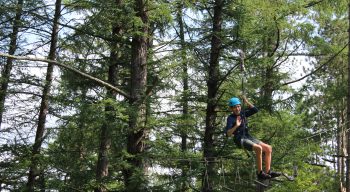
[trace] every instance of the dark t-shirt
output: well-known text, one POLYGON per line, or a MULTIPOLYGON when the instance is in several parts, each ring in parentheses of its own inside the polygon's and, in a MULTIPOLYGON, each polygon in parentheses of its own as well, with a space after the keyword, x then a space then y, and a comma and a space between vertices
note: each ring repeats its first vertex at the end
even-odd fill
MULTIPOLYGON (((253 107, 248 109, 243 112, 242 110, 240 114, 242 122, 240 126, 235 130, 233 134, 236 136, 240 135, 240 136, 244 135, 248 135, 248 123, 246 118, 258 112, 258 110, 255 106, 253 107)), ((227 118, 227 122, 225 130, 224 130, 227 135, 227 131, 233 127, 236 123, 236 118, 238 117, 234 114, 230 114, 227 118)))

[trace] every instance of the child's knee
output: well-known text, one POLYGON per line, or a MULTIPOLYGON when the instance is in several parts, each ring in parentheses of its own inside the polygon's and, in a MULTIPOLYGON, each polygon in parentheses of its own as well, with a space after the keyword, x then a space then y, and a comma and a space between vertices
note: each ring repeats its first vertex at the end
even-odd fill
POLYGON ((254 145, 253 148, 254 151, 258 154, 262 153, 262 147, 259 145, 254 145))
POLYGON ((267 145, 266 148, 266 152, 268 153, 272 153, 272 146, 271 145, 267 145))

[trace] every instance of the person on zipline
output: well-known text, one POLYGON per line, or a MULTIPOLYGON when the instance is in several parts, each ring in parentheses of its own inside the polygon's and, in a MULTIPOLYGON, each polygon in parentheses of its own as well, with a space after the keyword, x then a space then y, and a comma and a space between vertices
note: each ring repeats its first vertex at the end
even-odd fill
POLYGON ((227 122, 225 130, 226 134, 230 136, 234 135, 234 141, 238 147, 242 147, 250 151, 254 151, 256 154, 257 171, 257 175, 258 179, 268 179, 277 177, 281 175, 281 173, 271 171, 272 147, 269 145, 251 136, 248 131, 247 118, 252 115, 258 112, 257 108, 249 102, 245 96, 242 96, 243 102, 249 107, 244 112, 242 111, 240 99, 236 97, 232 97, 229 101, 229 108, 232 113, 227 118, 227 122), (262 162, 263 152, 265 155, 265 173, 262 169, 262 162))

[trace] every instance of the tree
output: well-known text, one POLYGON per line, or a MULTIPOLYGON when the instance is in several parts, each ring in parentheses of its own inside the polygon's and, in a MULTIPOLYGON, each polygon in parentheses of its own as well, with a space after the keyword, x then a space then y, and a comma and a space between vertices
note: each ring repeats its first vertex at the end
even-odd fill
MULTIPOLYGON (((251 182, 255 175, 254 162, 232 143, 232 138, 226 138, 222 132, 227 115, 227 99, 243 91, 261 111, 249 120, 250 129, 256 137, 274 146, 273 168, 291 174, 293 165, 300 168, 295 182, 271 185, 270 191, 334 191, 336 185, 345 181, 345 165, 344 140, 346 116, 345 109, 347 78, 345 51, 345 23, 344 1, 191 1, 154 2, 137 0, 115 1, 85 1, 65 1, 60 21, 60 45, 56 49, 59 57, 46 59, 32 57, 32 55, 46 57, 47 42, 52 40, 48 35, 54 18, 49 4, 28 1, 30 9, 25 8, 21 18, 20 39, 27 40, 31 46, 17 40, 17 51, 12 55, 0 53, 5 59, 17 59, 11 73, 13 80, 7 93, 22 92, 7 97, 6 106, 22 112, 23 116, 11 116, 12 109, 7 112, 12 123, 6 131, 10 133, 1 143, 0 152, 4 162, 0 163, 1 189, 11 191, 22 190, 29 181, 23 180, 32 162, 32 173, 38 169, 33 189, 64 191, 199 191, 223 191, 230 188, 236 191, 256 191, 251 182), (35 153, 30 137, 37 132, 26 127, 34 128, 39 120, 40 103, 35 103, 44 93, 48 93, 49 104, 47 120, 51 123, 38 130, 36 143, 37 163, 27 158, 35 153), (47 81, 25 71, 55 65, 59 76, 52 81, 51 91, 47 92, 47 81), (288 71, 303 63, 293 62, 297 57, 307 59, 313 71, 299 78, 292 74, 300 71, 288 71), (246 54, 244 74, 239 74, 239 54, 242 50, 246 54), (299 88, 292 87, 293 83, 308 80, 299 88), (23 91, 19 85, 30 82, 28 89, 23 91), (336 133, 338 137, 339 154, 335 152, 336 133), (20 108, 19 102, 25 104, 25 111, 20 108), (35 44, 29 40, 36 34, 35 44), (29 20, 34 21, 35 25, 29 25, 29 20), (340 157, 332 159, 334 154, 340 157), (51 122, 52 115, 56 121, 51 122)), ((15 16, 11 2, 0 8, 0 21, 0 35, 5 34, 0 40, 2 53, 10 44, 10 39, 5 36, 13 30, 9 15, 15 16)))
MULTIPOLYGON (((31 156, 31 163, 29 171, 27 186, 27 191, 33 191, 35 188, 35 179, 37 176, 44 177, 43 175, 40 175, 43 170, 40 170, 40 155, 42 144, 45 138, 44 134, 45 132, 46 116, 48 112, 49 108, 49 104, 50 90, 52 85, 53 73, 54 64, 49 62, 47 68, 45 85, 43 90, 42 97, 39 114, 37 130, 31 156)), ((58 35, 59 27, 58 23, 61 16, 61 0, 56 0, 55 5, 55 12, 53 20, 53 25, 51 36, 51 42, 49 54, 48 58, 51 60, 56 60, 56 51, 58 39, 58 35)), ((46 186, 42 186, 42 190, 44 190, 46 186)))
MULTIPOLYGON (((347 126, 346 125, 348 131, 349 130, 350 128, 350 89, 350 50, 348 46, 348 75, 347 98, 347 118, 346 122, 347 126)), ((348 155, 347 154, 346 167, 346 191, 349 192, 350 190, 350 156, 348 155)), ((350 136, 349 131, 347 134, 347 152, 349 155, 350 149, 350 136)), ((350 22, 350 3, 348 3, 348 14, 349 24, 350 22)), ((348 38, 348 44, 349 46, 350 40, 350 24, 348 27, 348 33, 349 31, 348 38)))
POLYGON ((214 11, 213 19, 211 41, 211 47, 209 64, 208 71, 208 77, 207 84, 208 90, 206 116, 206 122, 204 138, 204 157, 205 161, 208 161, 208 166, 206 172, 203 177, 203 191, 213 191, 213 187, 212 178, 215 174, 214 167, 214 163, 213 163, 215 159, 213 141, 213 136, 217 117, 216 112, 218 97, 218 93, 220 77, 219 62, 220 55, 222 44, 222 37, 220 36, 222 22, 223 1, 219 0, 214 1, 213 13, 214 11))
POLYGON ((146 111, 145 100, 147 77, 147 61, 148 47, 149 21, 147 9, 148 5, 144 0, 135 0, 135 5, 134 10, 136 14, 136 18, 140 20, 139 26, 136 26, 136 30, 133 37, 131 47, 131 62, 130 95, 129 106, 130 104, 129 113, 129 127, 127 143, 127 151, 133 156, 127 160, 131 167, 124 170, 125 188, 126 186, 127 191, 142 191, 145 187, 145 182, 143 174, 143 167, 141 155, 144 151, 144 140, 147 134, 145 124, 146 111))
POLYGON ((347 87, 345 79, 347 78, 346 63, 347 59, 343 53, 348 44, 344 44, 348 39, 348 34, 344 32, 348 22, 345 18, 348 13, 346 7, 347 2, 343 1, 335 2, 323 2, 311 7, 318 12, 313 17, 313 22, 317 22, 317 34, 311 40, 309 44, 311 55, 316 55, 315 62, 312 62, 316 69, 312 74, 308 82, 311 87, 307 88, 312 92, 321 94, 310 94, 310 98, 308 108, 316 111, 312 114, 314 118, 309 121, 314 123, 313 128, 314 132, 325 132, 319 137, 318 141, 322 147, 322 151, 315 155, 316 164, 324 164, 323 161, 332 162, 334 170, 338 171, 335 176, 338 180, 338 191, 345 191, 345 157, 347 152, 346 147, 346 135, 344 131, 346 130, 346 92, 347 87), (317 104, 317 108, 313 109, 312 105, 317 104), (336 8, 337 7, 342 7, 342 9, 336 8), (332 143, 329 141, 336 141, 332 143), (334 157, 333 159, 329 157, 334 157))
MULTIPOLYGON (((102 182, 103 178, 108 176, 108 171, 109 163, 108 159, 110 155, 109 152, 111 145, 111 135, 112 131, 111 131, 114 127, 116 119, 115 116, 115 107, 111 103, 107 102, 105 108, 105 119, 102 126, 101 125, 100 143, 98 160, 97 162, 96 179, 98 183, 102 182)), ((118 73, 118 63, 121 58, 120 54, 118 54, 118 48, 121 47, 120 44, 122 42, 118 42, 118 39, 120 39, 122 30, 121 22, 117 20, 112 28, 112 37, 114 39, 110 44, 110 61, 108 69, 108 81, 111 85, 116 86, 118 81, 117 77, 118 73)), ((115 101, 117 94, 114 90, 108 89, 106 95, 106 99, 111 99, 109 100, 115 101)), ((94 190, 97 192, 107 191, 101 185, 94 190)), ((120 8, 123 1, 117 0, 115 3, 115 7, 120 8)))
MULTIPOLYGON (((2 123, 3 115, 5 107, 5 101, 6 99, 11 72, 13 65, 13 59, 11 58, 7 58, 5 66, 2 70, 1 75, 0 97, 0 129, 2 123)), ((23 8, 23 0, 18 0, 17 2, 16 9, 16 13, 15 17, 13 21, 13 27, 12 32, 10 36, 10 40, 8 54, 13 55, 17 49, 17 43, 18 35, 21 25, 21 19, 23 8)))

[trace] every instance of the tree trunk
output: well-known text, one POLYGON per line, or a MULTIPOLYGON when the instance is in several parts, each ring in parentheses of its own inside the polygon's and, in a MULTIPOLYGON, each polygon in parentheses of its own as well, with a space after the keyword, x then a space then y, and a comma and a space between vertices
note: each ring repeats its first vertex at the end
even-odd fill
POLYGON ((126 191, 140 191, 144 190, 145 182, 143 170, 142 156, 141 155, 144 151, 144 140, 147 134, 145 129, 146 113, 146 107, 144 99, 147 79, 147 60, 148 40, 147 35, 149 34, 147 8, 147 2, 143 0, 135 0, 135 8, 136 16, 140 18, 144 25, 139 28, 140 33, 136 33, 133 38, 131 48, 132 48, 131 59, 131 72, 130 95, 129 103, 130 107, 129 112, 129 131, 127 139, 127 152, 133 156, 128 158, 128 162, 131 166, 127 168, 123 171, 126 191))
POLYGON ((279 30, 277 26, 274 29, 272 25, 271 28, 269 27, 264 30, 269 31, 269 35, 264 38, 264 45, 263 49, 264 53, 264 58, 269 59, 265 62, 267 62, 266 66, 263 70, 263 77, 262 81, 265 83, 262 86, 262 96, 263 104, 261 108, 266 110, 271 113, 273 112, 273 92, 275 91, 275 87, 276 83, 275 74, 274 74, 277 69, 276 63, 275 65, 274 62, 274 58, 275 52, 277 49, 279 45, 279 30))
POLYGON ((204 158, 206 163, 206 169, 203 175, 202 182, 202 191, 213 191, 213 183, 212 179, 215 175, 214 165, 213 161, 215 160, 214 153, 213 139, 213 135, 215 130, 215 124, 217 116, 215 109, 217 108, 217 96, 219 83, 220 79, 219 68, 219 61, 220 51, 222 43, 220 35, 222 26, 222 14, 223 4, 222 0, 216 0, 215 3, 214 8, 213 27, 212 31, 211 48, 210 59, 207 84, 208 88, 208 96, 206 114, 206 125, 204 139, 204 158))
POLYGON ((274 84, 273 75, 273 68, 268 67, 268 68, 265 69, 265 75, 264 79, 265 83, 262 87, 263 98, 263 102, 264 104, 262 108, 266 109, 268 112, 272 113, 273 109, 272 104, 273 102, 272 97, 273 99, 273 95, 274 87, 273 89, 274 84))
MULTIPOLYGON (((340 99, 338 105, 337 110, 339 111, 337 115, 337 155, 336 160, 337 158, 337 163, 336 167, 339 184, 339 192, 344 192, 346 191, 345 186, 346 188, 345 173, 345 158, 343 157, 347 156, 346 141, 346 132, 344 128, 345 128, 346 108, 343 106, 346 106, 345 99, 340 99)), ((343 81, 344 83, 344 75, 342 72, 341 79, 341 80, 337 82, 338 86, 338 88, 343 81)))
MULTIPOLYGON (((188 97, 189 93, 188 72, 188 63, 186 57, 187 52, 185 38, 183 19, 183 4, 180 2, 178 2, 177 7, 177 17, 176 17, 179 27, 179 34, 180 41, 181 59, 183 72, 182 73, 182 80, 183 88, 181 101, 182 109, 182 120, 186 123, 181 124, 180 128, 181 140, 181 152, 185 153, 187 150, 187 141, 188 137, 187 132, 187 128, 189 125, 188 126, 187 121, 189 114, 189 106, 188 97)), ((182 182, 180 191, 185 191, 189 190, 188 182, 189 182, 187 178, 188 177, 187 173, 188 169, 188 163, 184 163, 182 166, 181 171, 182 182)))
MULTIPOLYGON (((0 89, 0 129, 2 122, 3 118, 3 114, 5 110, 5 102, 7 94, 8 86, 12 68, 13 66, 13 59, 11 58, 7 58, 6 63, 1 73, 1 79, 0 84, 1 82, 0 89)), ((10 44, 8 54, 12 56, 15 52, 17 48, 17 43, 19 28, 20 30, 21 19, 23 8, 23 0, 18 0, 15 19, 14 22, 13 27, 13 31, 10 38, 10 44)))
POLYGON ((345 161, 345 157, 347 153, 346 151, 346 147, 345 143, 346 143, 345 139, 346 137, 346 133, 343 126, 345 118, 343 111, 343 110, 340 109, 340 116, 337 117, 337 125, 338 129, 337 134, 337 155, 338 153, 337 160, 337 172, 339 180, 339 192, 344 192, 345 190, 345 184, 344 177, 345 165, 344 167, 345 161))
MULTIPOLYGON (((35 138, 34 144, 32 150, 31 164, 28 176, 27 188, 30 192, 34 190, 35 182, 35 177, 39 175, 40 170, 38 170, 39 162, 40 161, 39 156, 43 140, 44 140, 45 124, 49 106, 48 102, 49 102, 50 91, 52 83, 53 75, 53 67, 54 67, 53 63, 48 63, 45 85, 43 91, 38 120, 38 125, 35 138)), ((56 50, 58 38, 58 32, 59 24, 58 24, 61 14, 61 0, 56 0, 55 8, 55 12, 52 31, 51 38, 51 42, 48 59, 55 60, 56 56, 56 50)))
POLYGON ((273 111, 273 93, 275 89, 276 79, 274 79, 274 73, 276 66, 272 65, 274 55, 275 47, 279 43, 275 43, 275 41, 279 41, 278 34, 278 30, 276 30, 276 32, 267 37, 264 43, 264 48, 263 48, 265 52, 264 57, 266 57, 270 61, 272 62, 267 64, 266 68, 263 69, 263 75, 264 79, 263 80, 264 84, 262 87, 262 99, 264 104, 261 108, 265 109, 270 113, 274 112, 273 111))
MULTIPOLYGON (((97 192, 101 192, 108 191, 103 187, 102 182, 104 177, 108 176, 108 168, 109 162, 108 158, 111 145, 111 131, 116 120, 114 115, 115 109, 112 104, 107 103, 105 107, 105 119, 103 124, 101 128, 99 152, 96 173, 96 180, 100 185, 93 191, 97 192)), ((108 81, 111 85, 116 86, 117 82, 117 65, 119 58, 117 53, 119 45, 116 40, 111 42, 110 64, 108 74, 108 81)), ((112 30, 112 37, 119 37, 121 30, 121 26, 116 24, 112 30)), ((117 93, 109 88, 107 91, 107 99, 115 100, 117 93)), ((119 7, 121 4, 121 0, 116 0, 116 7, 119 7)))
MULTIPOLYGON (((350 128, 350 88, 350 49, 348 49, 348 75, 347 98, 347 109, 346 126, 347 130, 349 130, 350 128)), ((348 154, 346 157, 346 191, 349 192, 350 192, 350 158, 348 154)), ((348 43, 350 43, 350 1, 348 4, 348 43)), ((347 152, 350 152, 350 136, 349 132, 347 132, 347 152)))

